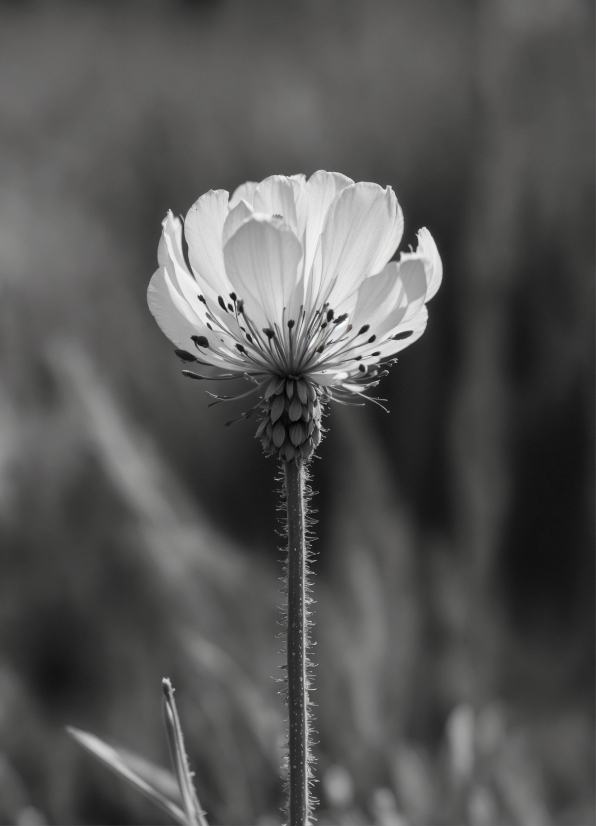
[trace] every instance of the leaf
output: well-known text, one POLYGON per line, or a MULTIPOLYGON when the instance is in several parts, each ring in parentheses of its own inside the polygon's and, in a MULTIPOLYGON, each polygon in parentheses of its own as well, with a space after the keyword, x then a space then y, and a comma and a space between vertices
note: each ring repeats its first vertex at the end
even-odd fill
POLYGON ((165 811, 177 821, 185 826, 195 823, 189 820, 182 809, 142 777, 139 772, 148 775, 162 787, 168 783, 163 780, 170 774, 165 770, 156 766, 145 759, 124 750, 120 751, 110 746, 94 735, 72 727, 67 727, 68 733, 83 747, 117 775, 125 779, 137 790, 165 811), (131 766, 135 766, 136 772, 131 766))
POLYGON ((174 690, 169 679, 164 679, 162 683, 164 694, 164 713, 166 728, 173 766, 178 782, 182 798, 182 803, 186 814, 188 826, 208 826, 196 794, 189 765, 188 758, 185 750, 182 731, 174 698, 174 690))

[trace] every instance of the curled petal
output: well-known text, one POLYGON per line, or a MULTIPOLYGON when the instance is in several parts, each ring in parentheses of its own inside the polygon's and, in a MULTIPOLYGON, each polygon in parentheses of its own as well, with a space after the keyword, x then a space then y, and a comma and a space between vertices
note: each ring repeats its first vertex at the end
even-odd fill
POLYGON ((418 233, 418 242, 417 253, 424 258, 427 278, 427 290, 426 301, 432 299, 438 290, 442 282, 443 270, 442 262, 435 242, 431 234, 427 228, 421 228, 418 233))

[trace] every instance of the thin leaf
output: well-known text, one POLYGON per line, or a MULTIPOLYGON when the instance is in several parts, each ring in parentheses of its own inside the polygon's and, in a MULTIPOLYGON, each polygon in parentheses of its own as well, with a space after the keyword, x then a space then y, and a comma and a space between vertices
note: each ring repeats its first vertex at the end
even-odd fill
POLYGON ((181 792, 183 806, 186 814, 188 826, 208 826, 204 813, 201 808, 195 789, 184 744, 182 731, 174 698, 174 690, 169 679, 164 679, 162 683, 164 695, 164 713, 166 728, 173 766, 181 792))
MULTIPOLYGON (((67 726, 68 733, 84 748, 103 763, 107 767, 119 776, 126 780, 137 790, 165 811, 183 826, 187 826, 188 822, 187 817, 182 809, 170 800, 163 794, 152 786, 127 764, 125 754, 121 753, 92 734, 67 726)), ((137 758, 147 764, 142 758, 137 758)))

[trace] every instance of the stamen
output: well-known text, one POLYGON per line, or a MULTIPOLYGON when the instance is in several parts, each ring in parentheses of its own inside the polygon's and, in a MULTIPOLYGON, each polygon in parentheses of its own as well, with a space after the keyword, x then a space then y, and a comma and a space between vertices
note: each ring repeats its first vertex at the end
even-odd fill
POLYGON ((397 334, 392 337, 392 340, 402 340, 407 338, 413 335, 413 331, 406 331, 397 334))
POLYGON ((357 335, 361 335, 365 333, 370 329, 370 325, 368 324, 366 324, 362 326, 357 335))

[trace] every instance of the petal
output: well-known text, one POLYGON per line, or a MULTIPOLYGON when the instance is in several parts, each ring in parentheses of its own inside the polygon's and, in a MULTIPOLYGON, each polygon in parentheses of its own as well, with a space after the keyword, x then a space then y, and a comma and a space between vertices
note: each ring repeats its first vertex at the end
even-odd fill
POLYGON ((242 198, 229 212, 223 227, 222 241, 224 247, 243 222, 252 215, 253 211, 252 207, 242 198))
POLYGON ((294 233, 283 222, 255 212, 252 217, 243 223, 224 248, 224 256, 227 274, 238 296, 251 304, 256 312, 261 311, 269 324, 282 323, 284 310, 297 284, 298 265, 302 256, 302 248, 294 233))
MULTIPOLYGON (((403 234, 404 224, 403 212, 394 194, 395 204, 395 211, 393 219, 393 225, 389 234, 387 235, 385 247, 379 253, 374 263, 370 269, 373 274, 381 271, 392 257, 397 249, 401 240, 403 234)), ((393 193, 391 187, 387 188, 393 193)))
POLYGON ((254 194, 259 182, 248 181, 248 182, 242 184, 234 191, 229 200, 229 210, 233 209, 241 200, 245 200, 252 207, 254 194))
POLYGON ((224 190, 211 190, 199 198, 187 213, 184 226, 190 263, 198 279, 209 287, 215 295, 228 295, 230 291, 223 260, 222 240, 223 226, 228 214, 228 193, 224 190))
POLYGON ((428 309, 423 305, 418 313, 407 321, 399 324, 392 328, 386 336, 384 341, 380 343, 378 341, 368 346, 365 351, 361 351, 364 363, 377 363, 394 355, 409 346, 420 338, 426 329, 428 318, 428 309), (408 332, 412 332, 410 336, 402 337, 408 332), (378 353, 377 357, 372 355, 373 352, 378 353))
POLYGON ((442 262, 435 242, 431 234, 427 228, 421 228, 418 233, 418 242, 417 253, 425 258, 425 263, 427 278, 427 290, 426 301, 432 299, 438 290, 442 282, 443 270, 442 262))
POLYGON ((198 296, 202 290, 201 286, 190 273, 184 259, 182 247, 182 225, 180 220, 169 211, 163 223, 162 239, 158 251, 158 259, 162 262, 168 276, 184 297, 196 315, 204 321, 206 317, 206 306, 199 301, 198 296))
POLYGON ((365 285, 369 281, 388 273, 395 273, 397 278, 396 283, 396 292, 391 295, 392 305, 383 317, 379 317, 373 331, 379 338, 387 335, 400 324, 404 324, 418 315, 424 305, 426 298, 426 274, 423 260, 413 254, 411 258, 397 262, 390 262, 381 274, 365 281, 365 285))
POLYGON ((400 297, 403 287, 398 266, 389 264, 378 274, 365 279, 357 291, 356 295, 357 299, 355 308, 350 320, 354 328, 358 329, 365 324, 368 324, 373 332, 379 323, 383 321, 394 309, 400 297))
MULTIPOLYGON (((304 242, 305 256, 304 269, 307 279, 311 271, 317 247, 329 206, 340 191, 353 183, 352 179, 338 173, 331 173, 320 170, 312 175, 306 184, 306 194, 308 202, 308 214, 304 242)), ((318 291, 318 283, 315 287, 318 291)))
POLYGON ((254 194, 253 207, 257 211, 273 215, 281 216, 283 220, 294 232, 297 238, 302 238, 306 224, 308 208, 308 204, 303 183, 299 180, 278 175, 264 179, 258 186, 254 194))
POLYGON ((375 265, 386 253, 389 237, 393 237, 397 202, 391 188, 384 189, 374 183, 361 182, 343 188, 330 205, 321 237, 322 261, 321 284, 318 303, 328 301, 332 309, 358 288, 366 276, 371 274, 375 265))
POLYGON ((164 334, 178 347, 187 350, 193 346, 191 336, 204 333, 198 331, 200 326, 192 323, 173 301, 166 283, 166 276, 164 268, 159 268, 153 275, 148 288, 147 299, 150 310, 164 334))
MULTIPOLYGON (((148 288, 147 297, 149 308, 162 331, 176 346, 189 352, 196 353, 195 347, 191 337, 198 335, 203 335, 207 337, 213 347, 218 346, 212 333, 193 313, 182 297, 177 291, 163 268, 159 268, 153 275, 148 288)), ((218 358, 214 349, 207 349, 196 355, 203 361, 227 370, 229 366, 218 358)))

